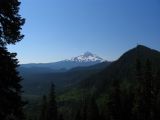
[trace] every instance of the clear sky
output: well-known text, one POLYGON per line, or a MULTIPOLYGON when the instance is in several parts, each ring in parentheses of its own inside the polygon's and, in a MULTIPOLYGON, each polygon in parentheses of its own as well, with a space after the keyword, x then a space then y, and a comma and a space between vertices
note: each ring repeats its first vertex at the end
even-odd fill
POLYGON ((25 38, 20 42, 14 46, 9 46, 9 50, 13 52, 17 52, 20 63, 47 62, 52 62, 69 58, 83 53, 89 51, 98 55, 108 60, 114 60, 118 58, 123 53, 129 49, 135 47, 137 43, 142 44, 155 49, 160 50, 160 0, 20 0, 22 1, 20 14, 26 19, 26 23, 23 28, 22 32, 25 34, 25 38))

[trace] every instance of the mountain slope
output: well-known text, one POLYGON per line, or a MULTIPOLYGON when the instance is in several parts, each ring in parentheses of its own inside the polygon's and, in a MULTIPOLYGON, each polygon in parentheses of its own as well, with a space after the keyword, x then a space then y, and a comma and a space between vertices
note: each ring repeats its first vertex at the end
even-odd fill
MULTIPOLYGON (((60 110, 63 114, 65 119, 66 118, 67 118, 75 116, 77 111, 77 106, 80 106, 82 101, 80 100, 86 100, 84 99, 93 95, 95 97, 101 112, 105 109, 107 105, 106 105, 108 94, 114 80, 120 80, 120 88, 123 90, 128 88, 132 88, 135 84, 136 69, 135 68, 137 59, 141 60, 143 65, 144 65, 146 60, 149 59, 152 63, 153 72, 154 72, 160 69, 160 52, 146 47, 141 45, 137 46, 137 47, 130 50, 124 54, 116 61, 110 64, 108 65, 110 66, 104 66, 101 62, 100 64, 89 67, 84 67, 86 68, 80 67, 74 68, 69 71, 64 73, 65 79, 69 76, 69 82, 71 79, 71 83, 75 83, 73 84, 65 84, 70 86, 62 92, 58 94, 58 98, 57 99, 60 106, 60 110), (97 68, 98 66, 98 71, 94 72, 93 71, 97 68), (100 65, 103 69, 99 69, 100 65), (90 73, 92 74, 89 73, 92 72, 94 73, 90 73)), ((56 76, 52 74, 53 75, 52 77, 56 79, 56 76)), ((134 91, 134 88, 130 90, 134 91)), ((123 103, 126 105, 126 102, 123 103)), ((48 77, 51 78, 51 76, 48 77)), ((58 74, 61 75, 63 74, 58 74)))
POLYGON ((93 87, 93 86, 98 89, 100 89, 105 88, 108 82, 109 81, 117 79, 122 80, 128 80, 132 81, 135 80, 136 72, 136 63, 137 59, 140 59, 143 63, 144 64, 148 58, 152 63, 153 71, 156 69, 160 68, 160 52, 146 47, 141 45, 136 46, 138 47, 132 49, 125 53, 116 61, 111 64, 107 68, 97 75, 88 79, 86 83, 86 79, 85 81, 81 86, 84 84, 87 86, 93 87), (89 83, 88 85, 86 84, 89 83), (95 79, 92 79, 93 78, 95 79))
POLYGON ((55 84, 57 89, 60 90, 65 89, 76 84, 82 80, 83 80, 92 75, 98 72, 107 67, 110 63, 106 62, 102 62, 102 63, 87 67, 80 67, 74 68, 68 71, 62 72, 63 71, 57 72, 52 71, 49 69, 40 70, 37 68, 22 68, 21 66, 20 70, 19 68, 21 75, 24 79, 22 82, 25 94, 36 95, 44 94, 47 93, 48 89, 48 85, 49 87, 51 83, 53 83, 55 84))
POLYGON ((31 64, 23 64, 20 66, 25 67, 32 67, 36 68, 34 67, 43 68, 50 68, 55 70, 64 69, 71 69, 75 67, 82 67, 94 65, 105 61, 104 59, 96 55, 89 52, 87 52, 82 55, 75 57, 72 58, 67 60, 63 60, 58 62, 48 63, 43 63, 33 64, 35 63, 31 64))
POLYGON ((66 92, 64 92, 60 98, 63 98, 64 101, 65 97, 67 100, 72 99, 74 95, 76 99, 81 96, 77 96, 86 93, 84 94, 91 92, 96 94, 100 96, 101 95, 106 93, 106 92, 109 88, 110 87, 113 80, 119 80, 121 81, 121 85, 126 87, 130 84, 132 84, 132 86, 135 82, 136 70, 136 63, 137 59, 140 59, 144 65, 146 60, 149 59, 152 63, 153 72, 158 71, 156 70, 160 69, 160 52, 146 47, 141 45, 138 45, 137 47, 130 50, 124 54, 116 61, 110 64, 110 65, 100 72, 89 77, 88 78, 81 81, 76 85, 78 86, 72 86, 72 89, 71 89, 66 92))

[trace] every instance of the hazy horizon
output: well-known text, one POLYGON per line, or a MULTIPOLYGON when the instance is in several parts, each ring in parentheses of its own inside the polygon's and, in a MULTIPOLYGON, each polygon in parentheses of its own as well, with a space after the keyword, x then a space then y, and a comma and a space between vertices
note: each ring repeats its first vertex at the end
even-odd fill
MULTIPOLYGON (((89 52, 93 54, 98 56, 99 57, 103 58, 105 61, 112 62, 119 59, 123 54, 131 49, 132 49, 138 45, 142 45, 144 44, 137 44, 137 45, 131 48, 130 48, 122 53, 118 56, 117 57, 117 58, 111 60, 107 59, 105 58, 107 57, 102 57, 97 54, 93 53, 94 52, 88 51, 84 52, 76 56, 72 56, 69 58, 64 59, 60 59, 56 61, 52 61, 42 62, 33 62, 23 63, 19 63, 22 64, 39 64, 43 63, 41 64, 46 63, 50 63, 59 62, 65 60, 69 60, 75 57, 77 57, 81 55, 83 55, 87 52, 89 52)), ((150 48, 158 51, 160 50, 158 49, 150 48)), ((148 47, 147 45, 146 47, 148 47)), ((144 46, 145 46, 146 45, 144 45, 144 46)))

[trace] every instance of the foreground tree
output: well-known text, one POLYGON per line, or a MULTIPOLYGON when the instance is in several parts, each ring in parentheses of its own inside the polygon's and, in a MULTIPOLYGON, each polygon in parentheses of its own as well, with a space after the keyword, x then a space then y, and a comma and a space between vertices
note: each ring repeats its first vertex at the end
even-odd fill
POLYGON ((16 58, 15 59, 16 54, 10 53, 5 49, 1 47, 0 48, 0 97, 0 118, 3 120, 23 120, 23 114, 22 110, 24 103, 21 99, 21 86, 20 84, 21 78, 19 75, 19 74, 16 69, 17 68, 17 64, 18 62, 16 58))
POLYGON ((18 0, 0 0, 0 97, 0 118, 3 120, 23 120, 24 118, 23 109, 24 103, 21 98, 21 87, 20 83, 21 79, 17 70, 18 64, 18 60, 14 57, 16 57, 16 53, 9 53, 5 46, 8 44, 14 44, 19 41, 24 37, 22 36, 20 31, 21 27, 24 23, 24 21, 18 13, 19 13, 19 9, 20 3, 18 0))
POLYGON ((23 36, 20 31, 21 30, 21 26, 24 24, 25 20, 21 18, 22 17, 18 14, 19 12, 19 8, 20 4, 19 0, 0 0, 0 46, 6 46, 8 44, 14 44, 19 41, 22 40, 23 36))

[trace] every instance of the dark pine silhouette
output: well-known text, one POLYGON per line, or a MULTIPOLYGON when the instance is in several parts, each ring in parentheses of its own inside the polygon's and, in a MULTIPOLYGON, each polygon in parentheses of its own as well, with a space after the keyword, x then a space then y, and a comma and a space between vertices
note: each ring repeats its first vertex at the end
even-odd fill
POLYGON ((19 74, 16 69, 17 68, 17 64, 18 62, 16 58, 15 59, 16 54, 7 52, 7 49, 0 47, 0 97, 0 118, 3 120, 10 119, 23 120, 23 115, 22 108, 24 104, 21 99, 21 86, 20 84, 21 78, 19 75, 19 74))
POLYGON ((39 120, 46 120, 47 114, 47 97, 44 95, 42 99, 41 108, 39 120))
POLYGON ((7 45, 8 44, 14 44, 19 41, 24 37, 24 35, 21 35, 20 29, 21 31, 21 26, 24 24, 25 20, 21 18, 22 17, 18 14, 19 12, 19 8, 20 4, 19 0, 0 0, 0 45, 3 46, 7 45))
POLYGON ((39 120, 64 120, 63 115, 64 114, 59 113, 58 110, 56 99, 55 92, 55 88, 53 83, 51 86, 51 88, 49 94, 49 96, 48 96, 46 97, 45 95, 43 96, 40 108, 39 120), (48 101, 47 98, 48 97, 48 101))
POLYGON ((23 109, 24 103, 21 98, 21 87, 20 83, 21 79, 18 72, 17 73, 18 61, 16 58, 16 54, 8 52, 6 45, 10 44, 14 44, 19 41, 24 37, 22 36, 20 31, 21 27, 24 23, 24 21, 18 13, 19 13, 19 9, 20 3, 18 0, 0 0, 0 97, 0 119, 3 120, 23 120, 24 118, 23 109))
POLYGON ((58 114, 57 105, 55 93, 55 87, 53 83, 51 86, 51 87, 48 100, 47 114, 47 120, 57 120, 58 118, 58 114))

